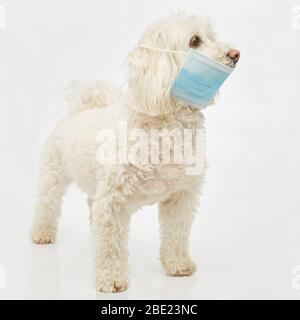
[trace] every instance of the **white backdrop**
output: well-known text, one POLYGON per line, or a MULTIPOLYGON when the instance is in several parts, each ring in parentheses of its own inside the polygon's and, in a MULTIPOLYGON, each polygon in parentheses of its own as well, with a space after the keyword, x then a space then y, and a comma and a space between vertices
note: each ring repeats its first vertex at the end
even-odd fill
POLYGON ((300 104, 299 98, 300 80, 300 0, 263 1, 213 0, 133 0, 129 1, 65 0, 40 1, 36 0, 0 0, 1 17, 6 16, 5 23, 0 21, 0 141, 1 145, 0 188, 0 298, 72 298, 123 299, 146 298, 151 299, 250 298, 300 298, 300 283, 297 268, 300 263, 300 203, 299 172, 300 104), (85 198, 74 186, 65 198, 60 231, 57 244, 49 247, 38 247, 31 244, 28 238, 28 228, 34 204, 39 148, 54 125, 69 109, 61 97, 61 90, 73 79, 103 79, 122 85, 126 71, 124 67, 125 56, 135 45, 143 29, 155 20, 178 10, 185 10, 193 14, 210 16, 215 23, 220 39, 231 42, 242 54, 238 68, 224 85, 218 105, 205 111, 207 131, 207 153, 209 168, 199 211, 191 239, 191 252, 198 265, 198 273, 190 278, 173 279, 165 276, 158 260, 159 242, 156 206, 144 208, 134 216, 131 228, 130 252, 131 286, 127 292, 114 295, 96 294, 93 288, 92 265, 92 243, 88 222, 88 213, 85 198))

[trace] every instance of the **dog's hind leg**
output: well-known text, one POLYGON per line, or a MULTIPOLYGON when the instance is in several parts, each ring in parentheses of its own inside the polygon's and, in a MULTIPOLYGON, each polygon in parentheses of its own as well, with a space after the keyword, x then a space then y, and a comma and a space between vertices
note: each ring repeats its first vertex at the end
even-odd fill
POLYGON ((31 230, 31 238, 34 243, 41 244, 47 244, 55 241, 56 234, 60 212, 60 208, 63 196, 70 181, 69 177, 67 176, 62 164, 60 153, 55 147, 50 144, 46 144, 42 151, 40 169, 38 191, 38 197, 34 213, 31 230))
POLYGON ((87 202, 89 209, 89 218, 90 226, 92 226, 92 205, 93 201, 91 197, 89 197, 87 198, 87 202))
POLYGON ((188 248, 189 240, 188 240, 197 205, 197 197, 195 193, 186 191, 182 192, 178 192, 171 196, 171 198, 164 202, 160 203, 160 213, 159 217, 161 228, 161 240, 160 259, 163 267, 169 276, 188 276, 194 273, 196 266, 191 260, 189 255, 188 248))
POLYGON ((129 196, 131 186, 129 181, 125 181, 124 176, 119 179, 112 177, 111 181, 100 187, 96 195, 94 196, 91 208, 92 214, 92 231, 94 236, 96 247, 95 266, 96 288, 99 291, 111 293, 124 291, 128 286, 128 238, 130 218, 135 209, 135 207, 129 196))

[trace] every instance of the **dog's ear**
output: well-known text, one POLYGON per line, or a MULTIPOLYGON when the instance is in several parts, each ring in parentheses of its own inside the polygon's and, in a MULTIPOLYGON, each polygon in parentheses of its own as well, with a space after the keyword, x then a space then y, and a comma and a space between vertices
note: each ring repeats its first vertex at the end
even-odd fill
POLYGON ((172 53, 168 53, 150 49, 139 47, 129 54, 128 59, 129 76, 128 83, 128 93, 134 104, 136 109, 141 112, 153 116, 157 116, 170 113, 173 109, 173 104, 170 95, 170 88, 175 78, 177 71, 177 64, 172 53))

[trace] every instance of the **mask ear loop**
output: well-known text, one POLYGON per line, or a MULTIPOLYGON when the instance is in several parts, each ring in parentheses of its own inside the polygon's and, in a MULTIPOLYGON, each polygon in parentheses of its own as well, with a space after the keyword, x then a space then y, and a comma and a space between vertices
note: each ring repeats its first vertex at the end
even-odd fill
MULTIPOLYGON (((188 53, 189 55, 190 50, 188 51, 172 50, 171 49, 159 48, 146 45, 140 45, 136 48, 142 48, 157 51, 163 52, 165 53, 180 54, 185 56, 185 61, 188 57, 188 53)), ((171 85, 170 90, 172 86, 173 85, 171 85)))
POLYGON ((185 51, 166 49, 164 48, 158 48, 150 46, 144 45, 139 45, 138 48, 143 48, 151 50, 164 52, 168 53, 172 53, 186 55, 189 53, 185 51))

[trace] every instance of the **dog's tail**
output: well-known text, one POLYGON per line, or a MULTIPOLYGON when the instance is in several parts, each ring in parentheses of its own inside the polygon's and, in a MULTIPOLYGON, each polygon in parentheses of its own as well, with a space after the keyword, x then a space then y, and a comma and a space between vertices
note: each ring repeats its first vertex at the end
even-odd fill
POLYGON ((121 89, 115 86, 103 81, 72 81, 65 91, 64 97, 69 103, 72 109, 72 111, 79 112, 86 109, 97 108, 101 108, 109 105, 113 105, 121 99, 122 95, 121 89))

